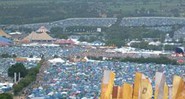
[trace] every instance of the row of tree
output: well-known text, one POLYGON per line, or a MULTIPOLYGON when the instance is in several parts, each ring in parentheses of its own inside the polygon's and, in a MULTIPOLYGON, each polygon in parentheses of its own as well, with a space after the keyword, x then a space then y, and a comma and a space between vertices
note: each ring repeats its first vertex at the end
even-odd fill
POLYGON ((13 99, 13 95, 9 93, 4 93, 0 94, 0 99, 13 99))
POLYGON ((115 45, 119 47, 124 46, 127 42, 128 41, 136 39, 134 40, 140 40, 140 41, 144 38, 158 38, 162 41, 165 36, 167 34, 161 31, 156 30, 146 29, 146 27, 123 27, 119 25, 121 21, 121 18, 120 20, 118 19, 116 23, 111 26, 112 27, 107 28, 107 30, 105 34, 106 36, 106 41, 107 45, 115 45))
POLYGON ((0 55, 1 58, 16 58, 17 57, 16 54, 10 55, 8 53, 4 53, 0 55))
MULTIPOLYGON (((36 80, 36 77, 39 72, 40 67, 43 62, 42 60, 36 67, 30 69, 26 69, 24 65, 21 63, 16 63, 16 64, 11 66, 8 70, 8 76, 13 78, 14 77, 14 73, 18 73, 16 74, 20 73, 21 78, 22 78, 17 84, 13 86, 13 91, 15 95, 16 95, 24 89, 22 88, 25 88, 26 87, 34 81, 36 80)), ((17 78, 18 80, 18 75, 17 78)))
POLYGON ((177 65, 178 64, 176 60, 172 60, 166 57, 160 56, 162 57, 156 58, 143 58, 145 57, 137 58, 133 58, 129 57, 125 58, 115 58, 111 59, 111 61, 115 61, 128 62, 143 63, 149 63, 164 64, 168 64, 177 65))
POLYGON ((163 44, 159 45, 149 45, 149 43, 145 41, 143 41, 139 43, 135 43, 131 44, 131 47, 143 49, 148 50, 163 50, 174 51, 175 49, 176 48, 180 46, 176 45, 161 45, 163 44))
MULTIPOLYGON (((151 58, 153 57, 147 58, 142 57, 138 58, 133 58, 129 57, 123 58, 115 58, 107 59, 107 61, 113 61, 128 62, 143 63, 149 63, 164 64, 168 64, 177 65, 178 64, 176 60, 173 60, 168 58, 164 56, 161 56, 157 58, 151 58)), ((88 55, 88 59, 99 60, 103 60, 103 57, 89 57, 88 55)))

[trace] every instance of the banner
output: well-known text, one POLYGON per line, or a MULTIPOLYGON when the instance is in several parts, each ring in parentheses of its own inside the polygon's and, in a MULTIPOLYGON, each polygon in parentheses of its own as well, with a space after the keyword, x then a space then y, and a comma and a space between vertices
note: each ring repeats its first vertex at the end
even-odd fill
POLYGON ((147 79, 142 79, 141 83, 140 94, 139 93, 140 98, 138 99, 151 99, 153 94, 152 86, 149 80, 147 79))
POLYGON ((134 86, 133 95, 133 99, 138 99, 139 97, 139 89, 141 84, 142 74, 138 72, 137 71, 135 75, 134 86))
POLYGON ((126 83, 125 82, 122 86, 120 93, 120 97, 117 99, 132 99, 133 89, 131 84, 126 83))
POLYGON ((172 99, 185 99, 185 84, 184 80, 180 77, 178 76, 174 76, 173 81, 172 95, 172 99))
POLYGON ((112 92, 114 84, 114 81, 115 75, 112 71, 106 70, 105 69, 102 81, 101 90, 101 92, 100 99, 111 99, 112 97, 112 92))
POLYGON ((157 72, 156 71, 155 78, 155 94, 154 99, 164 99, 164 92, 166 79, 163 73, 157 72))
MULTIPOLYGON (((167 84, 165 83, 163 96, 163 99, 168 99, 169 95, 168 97, 169 91, 169 89, 167 84)), ((158 99, 160 99, 159 97, 158 99)))

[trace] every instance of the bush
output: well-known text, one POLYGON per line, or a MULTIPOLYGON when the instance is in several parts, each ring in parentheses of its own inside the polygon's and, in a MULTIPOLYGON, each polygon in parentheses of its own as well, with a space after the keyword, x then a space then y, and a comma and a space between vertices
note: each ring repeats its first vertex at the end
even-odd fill
POLYGON ((4 93, 0 94, 0 99, 13 99, 13 95, 9 93, 4 93))
POLYGON ((168 64, 177 65, 178 63, 174 60, 172 60, 166 57, 152 58, 142 58, 144 57, 138 58, 134 58, 126 57, 128 58, 120 59, 119 58, 120 61, 125 62, 130 62, 143 63, 150 63, 163 64, 168 64))
POLYGON ((14 77, 14 73, 17 73, 17 78, 18 76, 19 71, 20 72, 20 76, 23 77, 25 77, 27 75, 27 71, 25 67, 22 63, 17 63, 13 65, 8 69, 8 76, 13 78, 14 77))
POLYGON ((6 53, 5 54, 1 54, 1 57, 4 58, 10 58, 12 56, 6 53))
POLYGON ((39 72, 40 67, 43 62, 42 59, 38 65, 36 65, 38 66, 30 69, 29 68, 27 75, 22 79, 20 81, 17 85, 13 86, 13 90, 15 95, 17 95, 21 90, 22 92, 22 89, 26 87, 34 81, 36 80, 36 77, 39 72))

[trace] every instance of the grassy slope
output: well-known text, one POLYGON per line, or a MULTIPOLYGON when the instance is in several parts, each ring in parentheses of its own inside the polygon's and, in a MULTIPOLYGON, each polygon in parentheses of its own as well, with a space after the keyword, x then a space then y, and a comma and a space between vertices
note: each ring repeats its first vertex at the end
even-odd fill
MULTIPOLYGON (((124 15, 129 16, 129 14, 127 13, 135 14, 135 10, 137 9, 141 10, 143 8, 147 10, 150 9, 154 9, 159 16, 172 16, 170 10, 174 9, 178 9, 182 17, 185 11, 185 2, 184 0, 131 0, 133 1, 127 0, 117 0, 115 3, 115 0, 101 0, 104 1, 112 1, 110 2, 97 2, 97 0, 68 0, 1 0, 0 3, 0 24, 20 24, 29 23, 40 22, 53 21, 71 17, 97 17, 98 15, 97 13, 90 15, 90 13, 94 12, 94 11, 98 12, 100 11, 107 12, 113 14, 117 14, 121 13, 124 15), (88 7, 84 7, 83 2, 84 4, 84 1, 89 3, 88 7), (179 4, 184 4, 184 5, 179 6, 179 4), (68 6, 65 6, 67 2, 68 6), (81 5, 81 9, 79 9, 80 7, 81 5), (84 13, 83 15, 82 13, 83 11, 84 13), (143 2, 146 1, 148 2, 143 2), (82 14, 77 14, 80 13, 82 14)), ((108 17, 112 17, 111 15, 108 17)))

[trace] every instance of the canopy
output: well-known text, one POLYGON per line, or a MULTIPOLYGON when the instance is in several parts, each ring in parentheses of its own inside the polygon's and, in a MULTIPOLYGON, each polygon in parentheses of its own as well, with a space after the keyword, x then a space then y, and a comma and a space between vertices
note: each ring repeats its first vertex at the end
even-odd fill
POLYGON ((8 38, 12 37, 6 33, 1 29, 0 30, 0 36, 3 36, 7 38, 8 38))
POLYGON ((65 61, 60 58, 55 58, 47 61, 50 61, 48 62, 55 63, 64 63, 65 61))
POLYGON ((180 54, 184 54, 184 47, 178 47, 175 49, 175 53, 180 54))
POLYGON ((5 38, 1 36, 0 37, 0 42, 3 42, 8 43, 13 42, 9 39, 5 38))

